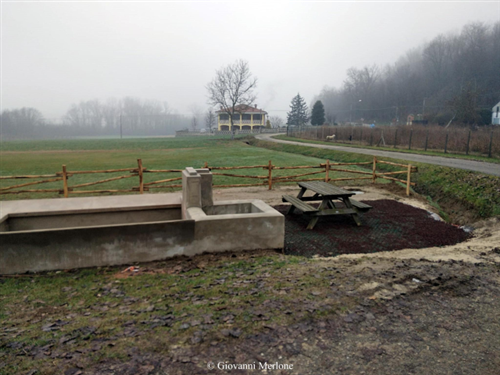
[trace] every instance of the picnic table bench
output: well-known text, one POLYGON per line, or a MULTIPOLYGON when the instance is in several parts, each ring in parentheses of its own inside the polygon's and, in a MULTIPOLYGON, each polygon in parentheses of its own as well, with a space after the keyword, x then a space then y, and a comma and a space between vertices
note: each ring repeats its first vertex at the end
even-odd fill
POLYGON ((317 222, 321 216, 344 215, 350 215, 358 226, 362 224, 357 213, 361 212, 365 212, 373 207, 350 198, 354 193, 334 186, 325 182, 319 181, 311 182, 299 182, 298 185, 302 188, 297 197, 286 195, 282 195, 282 202, 292 203, 286 214, 292 214, 295 209, 302 211, 306 215, 312 217, 306 229, 313 229, 317 222), (305 202, 322 201, 317 208, 305 202), (304 195, 307 190, 313 191, 315 195, 305 197, 304 195), (334 201, 338 201, 342 202, 344 207, 336 206, 334 201))

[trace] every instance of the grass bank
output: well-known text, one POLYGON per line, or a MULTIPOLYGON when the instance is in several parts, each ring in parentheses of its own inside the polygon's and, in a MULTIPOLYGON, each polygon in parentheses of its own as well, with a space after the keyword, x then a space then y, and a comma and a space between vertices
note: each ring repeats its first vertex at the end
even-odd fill
MULTIPOLYGON (((421 163, 411 163, 419 167, 419 171, 414 178, 416 184, 415 191, 424 196, 435 205, 437 204, 448 216, 450 222, 463 223, 500 215, 500 178, 469 171, 437 166, 421 163)), ((271 150, 331 160, 337 162, 360 162, 373 160, 372 156, 303 146, 282 144, 254 139, 249 142, 255 146, 261 147, 271 150)), ((396 167, 385 165, 378 165, 382 171, 394 171, 396 167)), ((398 162, 407 163, 396 159, 391 159, 398 162)))

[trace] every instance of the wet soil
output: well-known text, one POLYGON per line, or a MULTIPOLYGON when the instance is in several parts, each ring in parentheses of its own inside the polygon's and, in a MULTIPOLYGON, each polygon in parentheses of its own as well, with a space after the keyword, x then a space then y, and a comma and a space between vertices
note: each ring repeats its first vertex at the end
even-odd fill
MULTIPOLYGON (((297 300, 295 308, 287 313, 303 317, 290 324, 264 324, 261 330, 244 334, 230 324, 218 323, 220 331, 214 335, 204 334, 206 329, 202 323, 191 340, 171 341, 168 345, 154 346, 154 338, 148 348, 133 343, 141 343, 141 330, 136 329, 120 358, 104 358, 96 364, 88 365, 87 358, 104 346, 111 346, 116 337, 93 339, 91 349, 69 349, 32 348, 26 353, 18 351, 18 355, 42 356, 57 353, 64 359, 59 362, 55 373, 72 375, 89 374, 209 374, 226 373, 237 374, 256 373, 303 374, 498 374, 500 342, 500 323, 497 314, 500 304, 499 266, 490 264, 472 264, 454 261, 433 263, 415 260, 392 263, 380 260, 366 260, 362 262, 345 260, 334 263, 319 263, 313 268, 317 276, 329 280, 330 285, 317 301, 297 300), (340 300, 349 298, 345 305, 353 306, 324 318, 310 315, 304 317, 304 309, 318 313, 333 300, 340 300), (210 369, 231 364, 256 364, 256 371, 210 369), (288 369, 262 371, 259 367, 267 363, 288 369)), ((281 313, 281 301, 277 299, 264 302, 262 307, 265 314, 281 313)), ((300 282, 300 276, 287 274, 287 278, 300 282)))

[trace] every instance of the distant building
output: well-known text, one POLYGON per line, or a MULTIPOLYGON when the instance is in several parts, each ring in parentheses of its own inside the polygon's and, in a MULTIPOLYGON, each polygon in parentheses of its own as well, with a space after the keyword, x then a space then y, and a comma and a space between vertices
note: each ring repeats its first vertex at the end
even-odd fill
MULTIPOLYGON (((251 130, 265 127, 267 112, 257 108, 257 105, 252 106, 242 105, 235 106, 235 112, 232 113, 234 130, 251 130)), ((218 119, 218 130, 230 130, 230 121, 228 112, 233 112, 230 110, 226 111, 221 108, 220 110, 216 111, 218 119)))
POLYGON ((496 125, 500 125, 500 102, 498 102, 492 109, 492 124, 496 125))

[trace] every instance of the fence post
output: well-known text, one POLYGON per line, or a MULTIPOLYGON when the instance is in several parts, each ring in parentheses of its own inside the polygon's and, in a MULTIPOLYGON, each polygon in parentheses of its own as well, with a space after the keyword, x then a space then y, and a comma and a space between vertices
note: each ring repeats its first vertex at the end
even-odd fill
POLYGON ((272 190, 272 162, 273 161, 269 160, 268 169, 268 182, 269 190, 272 190))
POLYGON ((373 161, 372 174, 373 172, 372 179, 372 180, 373 185, 376 181, 376 171, 377 157, 374 156, 373 161))
POLYGON ((427 129, 426 135, 425 146, 425 150, 423 151, 427 151, 428 145, 428 138, 429 132, 427 129))
POLYGON ((398 129, 395 130, 394 144, 394 148, 398 148, 396 147, 397 145, 397 137, 398 129))
POLYGON ((444 152, 446 155, 447 151, 448 135, 449 135, 447 131, 445 141, 444 152))
POLYGON ((407 179, 406 195, 409 196, 410 194, 411 175, 411 164, 408 164, 407 179))
POLYGON ((490 137, 490 139, 488 151, 488 158, 491 158, 492 156, 491 152, 492 150, 492 144, 493 136, 493 132, 491 132, 490 137))
POLYGON ((470 154, 469 153, 469 147, 471 135, 471 130, 469 130, 468 135, 466 150, 466 155, 470 154))
POLYGON ((143 194, 144 188, 143 178, 143 174, 142 159, 137 159, 138 165, 139 184, 139 190, 140 194, 143 194))
POLYGON ((330 164, 329 159, 327 159, 325 167, 325 182, 328 182, 329 180, 329 174, 330 164))
POLYGON ((68 189, 67 176, 66 165, 62 165, 62 169, 63 187, 64 197, 67 198, 68 198, 68 189))
POLYGON ((412 135, 412 129, 410 130, 409 143, 409 148, 407 149, 411 150, 412 135))

